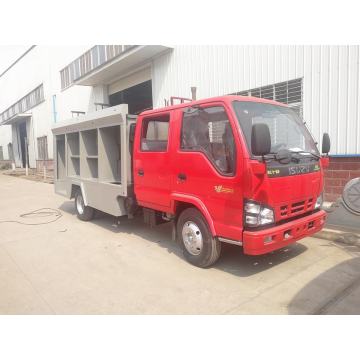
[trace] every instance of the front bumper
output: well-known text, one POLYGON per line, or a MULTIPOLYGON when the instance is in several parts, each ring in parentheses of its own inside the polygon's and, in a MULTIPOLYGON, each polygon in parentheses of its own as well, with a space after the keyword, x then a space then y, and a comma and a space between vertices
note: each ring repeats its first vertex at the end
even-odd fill
POLYGON ((273 227, 267 229, 255 231, 244 231, 243 236, 243 248, 245 254, 254 255, 259 255, 267 253, 286 246, 294 242, 319 231, 323 228, 326 218, 326 211, 321 210, 313 214, 280 225, 276 225, 273 227))

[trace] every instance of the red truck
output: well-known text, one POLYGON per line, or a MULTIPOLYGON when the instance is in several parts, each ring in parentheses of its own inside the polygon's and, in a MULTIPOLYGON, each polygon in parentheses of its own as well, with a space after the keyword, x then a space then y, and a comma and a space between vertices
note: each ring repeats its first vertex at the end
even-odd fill
MULTIPOLYGON (((123 172, 118 181, 111 182, 113 186, 126 184, 116 196, 122 215, 132 216, 141 209, 145 222, 154 225, 167 221, 173 221, 176 238, 183 250, 184 256, 190 263, 200 267, 207 267, 215 263, 220 255, 222 242, 243 246, 244 254, 259 255, 276 250, 321 230, 326 220, 326 213, 322 210, 323 170, 328 164, 328 156, 321 156, 314 140, 304 123, 296 113, 286 105, 274 101, 251 97, 224 96, 189 102, 143 112, 136 118, 131 118, 126 134, 120 135, 122 140, 120 162, 126 162, 125 151, 129 156, 128 172, 123 174, 127 166, 121 165, 123 172)), ((78 174, 78 180, 67 186, 67 196, 74 197, 78 216, 83 220, 89 220, 93 215, 93 208, 104 210, 96 196, 90 194, 98 188, 86 185, 82 176, 78 174)), ((109 138, 102 136, 101 126, 92 121, 99 135, 98 150, 109 138)), ((330 147, 329 135, 323 134, 322 154, 328 154, 330 147)), ((104 183, 100 173, 103 167, 98 164, 99 174, 91 180, 104 183)), ((99 190, 103 203, 108 195, 105 190, 99 190)), ((119 215, 110 209, 104 209, 109 213, 119 215)), ((53 134, 61 136, 61 129, 53 134)), ((63 132, 75 131, 68 127, 63 132)), ((57 175, 57 184, 61 180, 57 175)))

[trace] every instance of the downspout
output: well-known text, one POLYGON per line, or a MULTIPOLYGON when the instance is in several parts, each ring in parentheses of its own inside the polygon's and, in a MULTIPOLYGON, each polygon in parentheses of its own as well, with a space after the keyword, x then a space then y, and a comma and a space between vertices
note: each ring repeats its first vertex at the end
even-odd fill
POLYGON ((54 123, 58 122, 57 121, 57 117, 56 104, 56 95, 53 95, 52 97, 52 101, 53 115, 54 123))
POLYGON ((34 159, 35 163, 35 169, 36 167, 36 160, 38 153, 37 155, 37 150, 35 134, 34 123, 32 114, 31 113, 30 124, 30 129, 32 129, 33 146, 34 159))

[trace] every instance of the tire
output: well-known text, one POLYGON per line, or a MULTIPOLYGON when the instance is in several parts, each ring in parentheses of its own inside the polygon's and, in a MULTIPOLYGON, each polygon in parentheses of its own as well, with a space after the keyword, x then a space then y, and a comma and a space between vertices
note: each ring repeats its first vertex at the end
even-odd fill
POLYGON ((217 239, 212 236, 207 223, 201 212, 194 208, 186 208, 180 215, 177 222, 177 234, 185 259, 190 263, 198 267, 205 268, 214 264, 219 258, 221 251, 221 244, 217 239))
POLYGON ((85 206, 81 190, 80 189, 76 191, 74 200, 75 208, 77 215, 78 218, 83 221, 88 221, 92 220, 94 216, 94 212, 95 212, 93 208, 89 206, 85 206))

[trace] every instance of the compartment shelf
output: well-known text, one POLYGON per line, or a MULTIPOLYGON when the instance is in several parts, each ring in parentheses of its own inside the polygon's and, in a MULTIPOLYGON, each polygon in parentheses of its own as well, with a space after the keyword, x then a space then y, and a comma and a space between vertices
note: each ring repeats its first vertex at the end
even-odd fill
POLYGON ((69 169, 68 167, 69 176, 80 176, 80 161, 79 157, 71 157, 71 161, 69 163, 69 169))
POLYGON ((91 129, 89 130, 85 130, 81 131, 80 147, 81 161, 80 166, 81 164, 81 177, 88 179, 98 179, 98 129, 91 129))
POLYGON ((104 127, 99 129, 99 177, 100 181, 113 183, 117 183, 121 181, 121 161, 120 130, 120 126, 118 125, 116 126, 104 127))
POLYGON ((79 137, 79 133, 77 132, 73 132, 75 133, 71 133, 67 134, 67 140, 69 155, 72 156, 79 156, 80 154, 79 137))
POLYGON ((64 179, 66 176, 66 165, 65 153, 66 155, 65 146, 65 135, 57 135, 56 138, 56 147, 57 167, 57 179, 64 179))
POLYGON ((68 176, 80 176, 80 151, 79 136, 79 132, 73 132, 75 133, 70 133, 66 134, 67 148, 67 149, 68 155, 67 153, 68 161, 67 172, 68 176))
POLYGON ((87 130, 81 131, 82 142, 84 146, 83 146, 82 150, 84 150, 84 155, 89 156, 97 156, 98 154, 98 144, 97 133, 97 129, 90 129, 92 130, 87 130))
POLYGON ((85 174, 89 176, 83 176, 88 178, 97 179, 98 177, 98 159, 96 158, 87 158, 88 172, 89 173, 85 174))

